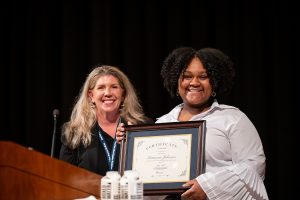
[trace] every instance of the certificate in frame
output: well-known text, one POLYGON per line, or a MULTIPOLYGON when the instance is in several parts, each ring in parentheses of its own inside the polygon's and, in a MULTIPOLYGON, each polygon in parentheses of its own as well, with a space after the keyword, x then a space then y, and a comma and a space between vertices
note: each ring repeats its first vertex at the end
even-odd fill
POLYGON ((131 125, 125 126, 126 136, 126 140, 121 145, 119 172, 122 176, 125 170, 137 170, 144 183, 144 195, 153 195, 174 194, 183 193, 186 189, 181 186, 187 181, 195 178, 205 171, 205 132, 206 128, 204 119, 199 121, 179 122, 138 125, 131 125))

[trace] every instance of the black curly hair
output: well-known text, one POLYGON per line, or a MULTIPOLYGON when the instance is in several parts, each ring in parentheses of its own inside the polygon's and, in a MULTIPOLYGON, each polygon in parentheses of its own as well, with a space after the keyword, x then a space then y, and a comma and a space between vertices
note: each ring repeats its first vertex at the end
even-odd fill
POLYGON ((179 47, 171 52, 164 61, 162 66, 161 73, 160 73, 163 79, 164 86, 172 97, 176 96, 178 89, 178 80, 180 76, 186 69, 193 59, 193 58, 198 57, 204 66, 207 71, 207 73, 213 88, 213 91, 216 92, 216 97, 224 98, 229 94, 232 88, 235 75, 235 71, 233 67, 233 63, 230 58, 221 51, 217 49, 213 48, 203 48, 198 51, 190 47, 179 47))

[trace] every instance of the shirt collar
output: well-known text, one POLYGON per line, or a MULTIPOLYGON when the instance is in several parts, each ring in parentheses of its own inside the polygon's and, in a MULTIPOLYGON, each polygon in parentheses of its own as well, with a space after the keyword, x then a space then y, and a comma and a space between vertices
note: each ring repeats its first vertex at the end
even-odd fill
MULTIPOLYGON (((220 108, 220 106, 216 99, 215 99, 210 107, 207 111, 200 113, 192 117, 190 120, 191 121, 202 119, 204 117, 209 113, 214 111, 215 110, 220 108)), ((172 116, 176 117, 176 120, 178 120, 178 117, 184 105, 184 103, 182 103, 178 105, 171 111, 173 115, 172 116)))

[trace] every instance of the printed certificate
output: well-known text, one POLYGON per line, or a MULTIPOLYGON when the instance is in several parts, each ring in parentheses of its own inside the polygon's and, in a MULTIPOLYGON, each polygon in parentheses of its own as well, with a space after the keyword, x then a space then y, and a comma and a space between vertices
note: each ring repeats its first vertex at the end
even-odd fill
POLYGON ((191 150, 191 146, 192 134, 179 134, 177 135, 149 136, 150 137, 135 137, 134 140, 133 154, 134 154, 133 160, 132 169, 137 171, 141 171, 145 172, 140 175, 144 183, 177 182, 187 182, 190 178, 190 170, 191 150))
POLYGON ((181 193, 187 189, 182 188, 182 184, 197 177, 205 171, 205 160, 204 156, 205 144, 205 120, 199 120, 201 121, 168 123, 163 123, 148 125, 129 125, 125 127, 126 133, 126 140, 121 145, 120 161, 119 166, 119 171, 122 176, 125 170, 136 170, 144 183, 144 195, 172 194, 181 193))

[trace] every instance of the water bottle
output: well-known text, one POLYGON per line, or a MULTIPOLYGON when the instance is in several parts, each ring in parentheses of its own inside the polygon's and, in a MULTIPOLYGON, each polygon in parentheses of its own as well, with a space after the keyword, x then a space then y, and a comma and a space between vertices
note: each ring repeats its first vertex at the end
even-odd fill
POLYGON ((120 199, 123 200, 143 200, 143 183, 139 176, 138 172, 136 171, 130 170, 126 170, 120 181, 120 199))
POLYGON ((118 172, 116 171, 108 171, 104 177, 102 177, 101 182, 101 190, 100 194, 101 200, 119 200, 120 198, 120 178, 121 178, 118 172))

